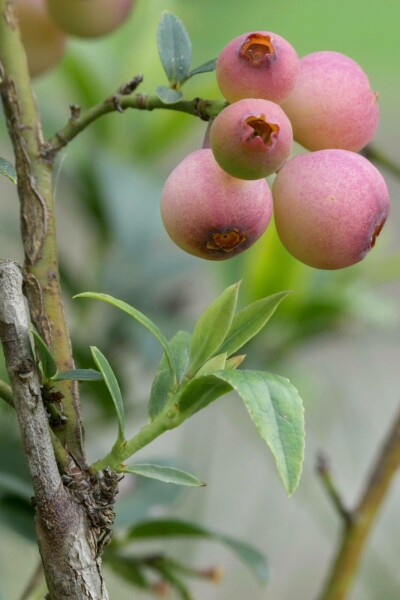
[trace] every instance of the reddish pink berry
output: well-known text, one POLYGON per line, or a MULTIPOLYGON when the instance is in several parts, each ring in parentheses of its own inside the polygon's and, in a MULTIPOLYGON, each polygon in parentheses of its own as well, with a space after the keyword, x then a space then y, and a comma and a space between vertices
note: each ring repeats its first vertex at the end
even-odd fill
POLYGON ((221 167, 232 176, 244 179, 258 179, 269 175, 277 170, 287 159, 291 150, 293 139, 292 127, 289 120, 282 109, 275 103, 261 99, 244 99, 230 105, 226 108, 215 118, 210 131, 210 143, 215 158, 221 167))
POLYGON ((222 51, 217 59, 216 70, 217 83, 222 93, 230 103, 245 98, 261 98, 279 103, 289 96, 294 88, 297 79, 299 59, 295 50, 285 39, 274 33, 263 31, 243 34, 231 41, 222 51))
POLYGON ((378 125, 379 113, 377 94, 371 90, 370 84, 367 76, 360 66, 350 58, 337 52, 324 51, 307 55, 300 60, 299 76, 293 92, 282 106, 292 123, 295 139, 306 148, 313 150, 336 148, 358 151, 371 141, 378 125))
POLYGON ((180 248, 193 255, 210 260, 224 260, 235 256, 251 246, 262 234, 269 224, 272 213, 272 196, 265 179, 250 181, 234 178, 221 169, 216 162, 210 149, 202 149, 191 153, 171 172, 164 186, 161 202, 161 213, 165 228, 170 237, 180 248))
POLYGON ((287 162, 278 173, 273 186, 274 212, 277 231, 282 242, 288 251, 299 260, 310 266, 322 269, 336 269, 349 266, 363 259, 374 245, 389 213, 389 203, 388 190, 382 175, 367 159, 355 153, 344 150, 332 149, 298 155, 287 162))

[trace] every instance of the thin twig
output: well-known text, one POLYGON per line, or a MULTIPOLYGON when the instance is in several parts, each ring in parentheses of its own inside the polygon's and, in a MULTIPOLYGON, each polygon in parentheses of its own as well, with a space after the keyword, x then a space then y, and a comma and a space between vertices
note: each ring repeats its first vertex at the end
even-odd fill
POLYGON ((400 165, 394 161, 386 154, 376 148, 375 146, 369 145, 361 152, 364 156, 373 162, 377 163, 389 171, 394 175, 400 179, 400 165))
POLYGON ((328 496, 331 500, 334 506, 346 525, 352 521, 353 517, 351 512, 345 506, 333 477, 327 457, 323 453, 319 453, 317 457, 317 472, 320 477, 328 496))
POLYGON ((2 380, 0 380, 0 398, 4 400, 9 406, 14 407, 14 405, 11 387, 5 382, 2 380))
POLYGON ((181 100, 172 104, 165 103, 156 95, 143 94, 139 93, 131 94, 131 81, 118 88, 117 92, 113 94, 100 103, 84 111, 75 105, 71 111, 71 116, 67 124, 49 139, 42 149, 42 156, 52 160, 57 153, 93 122, 106 114, 114 112, 123 112, 129 108, 150 111, 157 109, 173 110, 193 115, 207 121, 213 118, 227 105, 227 101, 195 98, 191 100, 181 100))
POLYGON ((371 532, 381 507, 396 473, 400 467, 400 410, 378 456, 356 508, 352 513, 354 519, 343 529, 342 540, 325 586, 318 600, 344 600, 348 597, 353 583, 367 542, 368 537, 371 532))

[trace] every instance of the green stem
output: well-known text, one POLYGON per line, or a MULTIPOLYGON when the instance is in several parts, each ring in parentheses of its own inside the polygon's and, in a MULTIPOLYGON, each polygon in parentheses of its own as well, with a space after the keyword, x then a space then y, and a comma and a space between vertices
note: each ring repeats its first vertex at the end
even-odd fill
MULTIPOLYGON (((13 0, 0 0, 0 89, 6 122, 14 149, 18 181, 18 191, 21 207, 21 226, 25 257, 25 273, 24 290, 28 300, 31 317, 37 329, 52 351, 60 371, 72 369, 73 365, 70 341, 61 296, 55 223, 52 176, 53 166, 51 161, 43 157, 44 142, 39 114, 31 87, 26 58, 15 16, 13 0)), ((63 412, 69 422, 57 430, 57 435, 63 444, 68 446, 80 464, 84 463, 83 435, 80 417, 79 399, 76 385, 70 382, 62 382, 56 386, 63 395, 63 412)))
POLYGON ((122 112, 129 108, 150 111, 157 109, 174 110, 190 114, 201 118, 204 120, 209 120, 213 118, 227 105, 227 101, 215 100, 205 100, 198 98, 190 100, 182 100, 173 104, 165 104, 158 96, 138 93, 128 95, 124 95, 118 92, 102 102, 82 112, 76 107, 71 107, 71 116, 69 122, 52 137, 48 141, 46 147, 43 152, 46 157, 53 157, 82 131, 97 119, 109 113, 116 112, 122 112))
POLYGON ((343 531, 341 543, 324 589, 319 597, 319 600, 345 600, 349 595, 369 536, 377 518, 379 510, 389 490, 391 484, 400 466, 400 411, 397 417, 384 445, 378 457, 357 507, 352 513, 353 519, 348 522, 343 531))
POLYGON ((14 407, 13 397, 11 388, 7 383, 2 380, 0 380, 0 398, 2 398, 9 406, 14 407))

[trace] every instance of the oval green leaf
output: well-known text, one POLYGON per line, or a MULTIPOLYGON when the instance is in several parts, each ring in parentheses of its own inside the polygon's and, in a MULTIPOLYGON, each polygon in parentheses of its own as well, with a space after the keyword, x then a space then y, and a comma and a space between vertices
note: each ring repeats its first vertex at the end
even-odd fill
POLYGON ((156 94, 164 104, 173 104, 181 100, 183 96, 182 92, 166 86, 158 86, 156 89, 156 94))
POLYGON ((146 539, 166 537, 193 537, 204 538, 219 541, 230 549, 249 569, 256 577, 262 585, 268 582, 268 569, 265 558, 258 550, 248 544, 236 539, 202 527, 196 524, 182 520, 168 519, 157 519, 140 523, 134 526, 128 531, 126 539, 129 540, 146 539))
POLYGON ((170 350, 169 345, 165 337, 155 323, 145 315, 128 304, 124 302, 106 294, 89 292, 85 292, 74 296, 74 298, 90 298, 100 300, 112 305, 121 310, 139 322, 151 332, 161 344, 166 355, 170 370, 174 378, 175 376, 175 371, 173 357, 170 350))
POLYGON ((43 383, 46 383, 57 375, 57 366, 56 362, 49 349, 46 343, 34 327, 31 329, 35 342, 36 347, 38 352, 41 364, 44 381, 43 383))
POLYGON ((190 362, 188 370, 189 376, 193 376, 199 368, 219 350, 229 331, 232 323, 236 306, 240 283, 237 283, 225 289, 221 295, 209 305, 200 317, 194 329, 190 351, 190 362))
POLYGON ((202 487, 206 485, 205 483, 189 473, 169 466, 150 464, 135 464, 137 465, 124 467, 121 471, 123 473, 129 473, 153 479, 167 483, 171 483, 177 485, 202 487))
POLYGON ((123 400, 117 379, 108 361, 98 348, 92 346, 90 349, 95 363, 101 373, 107 387, 110 393, 117 414, 118 424, 118 435, 117 442, 121 443, 125 440, 124 427, 125 421, 123 400))
POLYGON ((159 55, 165 72, 170 83, 178 83, 187 77, 190 69, 192 57, 190 38, 183 24, 178 17, 168 12, 164 12, 161 16, 158 27, 157 34, 157 39, 159 55))
POLYGON ((71 370, 57 373, 55 377, 52 378, 53 381, 66 381, 70 380, 75 381, 99 381, 103 380, 103 376, 100 372, 93 369, 75 369, 71 370))
POLYGON ((222 345, 220 350, 226 352, 230 356, 243 346, 251 339, 258 334, 261 329, 266 325, 280 303, 290 292, 284 291, 256 301, 245 307, 234 316, 232 325, 222 345))
POLYGON ((213 59, 205 63, 194 69, 189 72, 186 78, 186 80, 196 75, 204 73, 211 72, 215 71, 217 59, 213 59))
POLYGON ((261 437, 267 444, 274 456, 278 472, 288 494, 292 495, 299 482, 304 458, 305 435, 304 428, 304 412, 302 402, 297 390, 286 378, 273 374, 260 371, 249 371, 231 370, 216 373, 215 376, 227 383, 236 391, 243 401, 254 424, 261 437))
POLYGON ((17 175, 16 171, 14 167, 10 162, 5 159, 0 157, 0 174, 5 176, 11 181, 15 184, 17 183, 17 175))

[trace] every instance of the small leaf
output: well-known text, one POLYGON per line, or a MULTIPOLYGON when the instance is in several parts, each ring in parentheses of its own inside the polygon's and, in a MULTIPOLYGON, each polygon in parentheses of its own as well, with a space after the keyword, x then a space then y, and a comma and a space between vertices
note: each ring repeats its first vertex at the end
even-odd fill
POLYGON ((125 419, 123 401, 118 382, 112 369, 109 363, 103 354, 95 347, 90 347, 94 361, 102 374, 103 378, 112 398, 117 415, 118 423, 118 441, 122 443, 125 439, 124 428, 125 419))
POLYGON ((159 560, 157 561, 153 561, 151 566, 159 573, 164 580, 170 584, 173 589, 177 592, 177 596, 182 600, 193 600, 188 588, 184 582, 175 573, 173 568, 171 568, 167 561, 159 560))
POLYGON ((45 381, 43 382, 45 383, 55 377, 57 373, 57 365, 55 360, 45 342, 36 329, 32 328, 32 333, 34 337, 36 346, 38 352, 42 367, 43 376, 45 381))
POLYGON ((165 86, 158 86, 156 89, 156 94, 164 104, 173 104, 181 100, 183 96, 183 94, 180 90, 176 90, 172 88, 165 86))
POLYGON ((71 370, 57 373, 52 379, 54 381, 65 381, 70 380, 75 381, 98 381, 103 380, 103 376, 100 372, 93 369, 75 369, 71 370))
POLYGON ((179 411, 182 421, 185 420, 214 401, 218 398, 232 390, 232 386, 228 383, 223 381, 213 375, 207 375, 190 380, 183 388, 181 392, 177 397, 175 401, 179 411))
POLYGON ((11 181, 15 184, 17 183, 17 175, 16 171, 14 167, 10 162, 5 159, 0 157, 0 174, 1 174, 5 176, 11 181))
POLYGON ((206 484, 194 476, 184 471, 171 467, 161 465, 149 464, 135 464, 137 465, 124 467, 121 471, 123 473, 129 473, 146 477, 173 484, 187 486, 199 486, 197 487, 205 486, 206 484))
POLYGON ((215 376, 230 384, 242 399, 257 430, 262 438, 268 445, 275 459, 278 472, 288 494, 292 494, 298 485, 301 473, 304 456, 304 413, 301 399, 295 387, 285 378, 269 373, 258 371, 246 371, 226 370, 215 374, 215 376))
POLYGON ((229 536, 223 535, 187 521, 170 519, 157 519, 140 523, 132 527, 127 534, 127 539, 131 540, 144 539, 167 537, 197 537, 206 538, 221 542, 234 552, 239 559, 246 565, 262 584, 268 583, 268 568, 264 556, 257 550, 249 545, 229 536))
POLYGON ((158 27, 157 36, 158 49, 161 61, 165 72, 170 83, 178 83, 185 79, 189 72, 192 58, 190 38, 182 22, 174 15, 165 11, 161 16, 158 27))
POLYGON ((74 296, 74 298, 91 298, 103 301, 121 310, 138 321, 152 333, 158 340, 163 348, 167 358, 171 373, 174 374, 175 372, 172 355, 167 340, 156 324, 151 321, 148 317, 128 304, 109 295, 100 293, 86 292, 74 296))
POLYGON ((216 371, 223 370, 225 367, 227 356, 226 352, 216 355, 210 359, 197 371, 196 376, 197 377, 210 374, 216 371))
POLYGON ((186 78, 186 80, 196 75, 208 72, 212 72, 215 71, 216 67, 216 63, 217 59, 213 59, 205 63, 194 69, 189 72, 186 78))
POLYGON ((190 351, 190 364, 188 370, 189 376, 193 376, 200 367, 219 350, 231 326, 236 306, 240 283, 237 283, 224 290, 222 294, 208 306, 199 319, 194 329, 190 351))
MULTIPOLYGON (((152 385, 149 406, 149 416, 151 422, 162 410, 166 403, 171 385, 170 377, 170 373, 166 357, 164 352, 154 380, 152 385)), ((188 332, 180 331, 170 340, 169 344, 176 370, 176 377, 179 384, 188 366, 189 354, 189 349, 191 336, 188 332)))
POLYGON ((235 369, 241 365, 245 359, 247 355, 237 355, 227 359, 225 366, 225 369, 235 369))
POLYGON ((267 323, 272 316, 280 302, 290 293, 284 291, 256 301, 247 306, 234 316, 231 328, 221 347, 221 351, 225 351, 229 356, 239 349, 257 334, 267 323))

